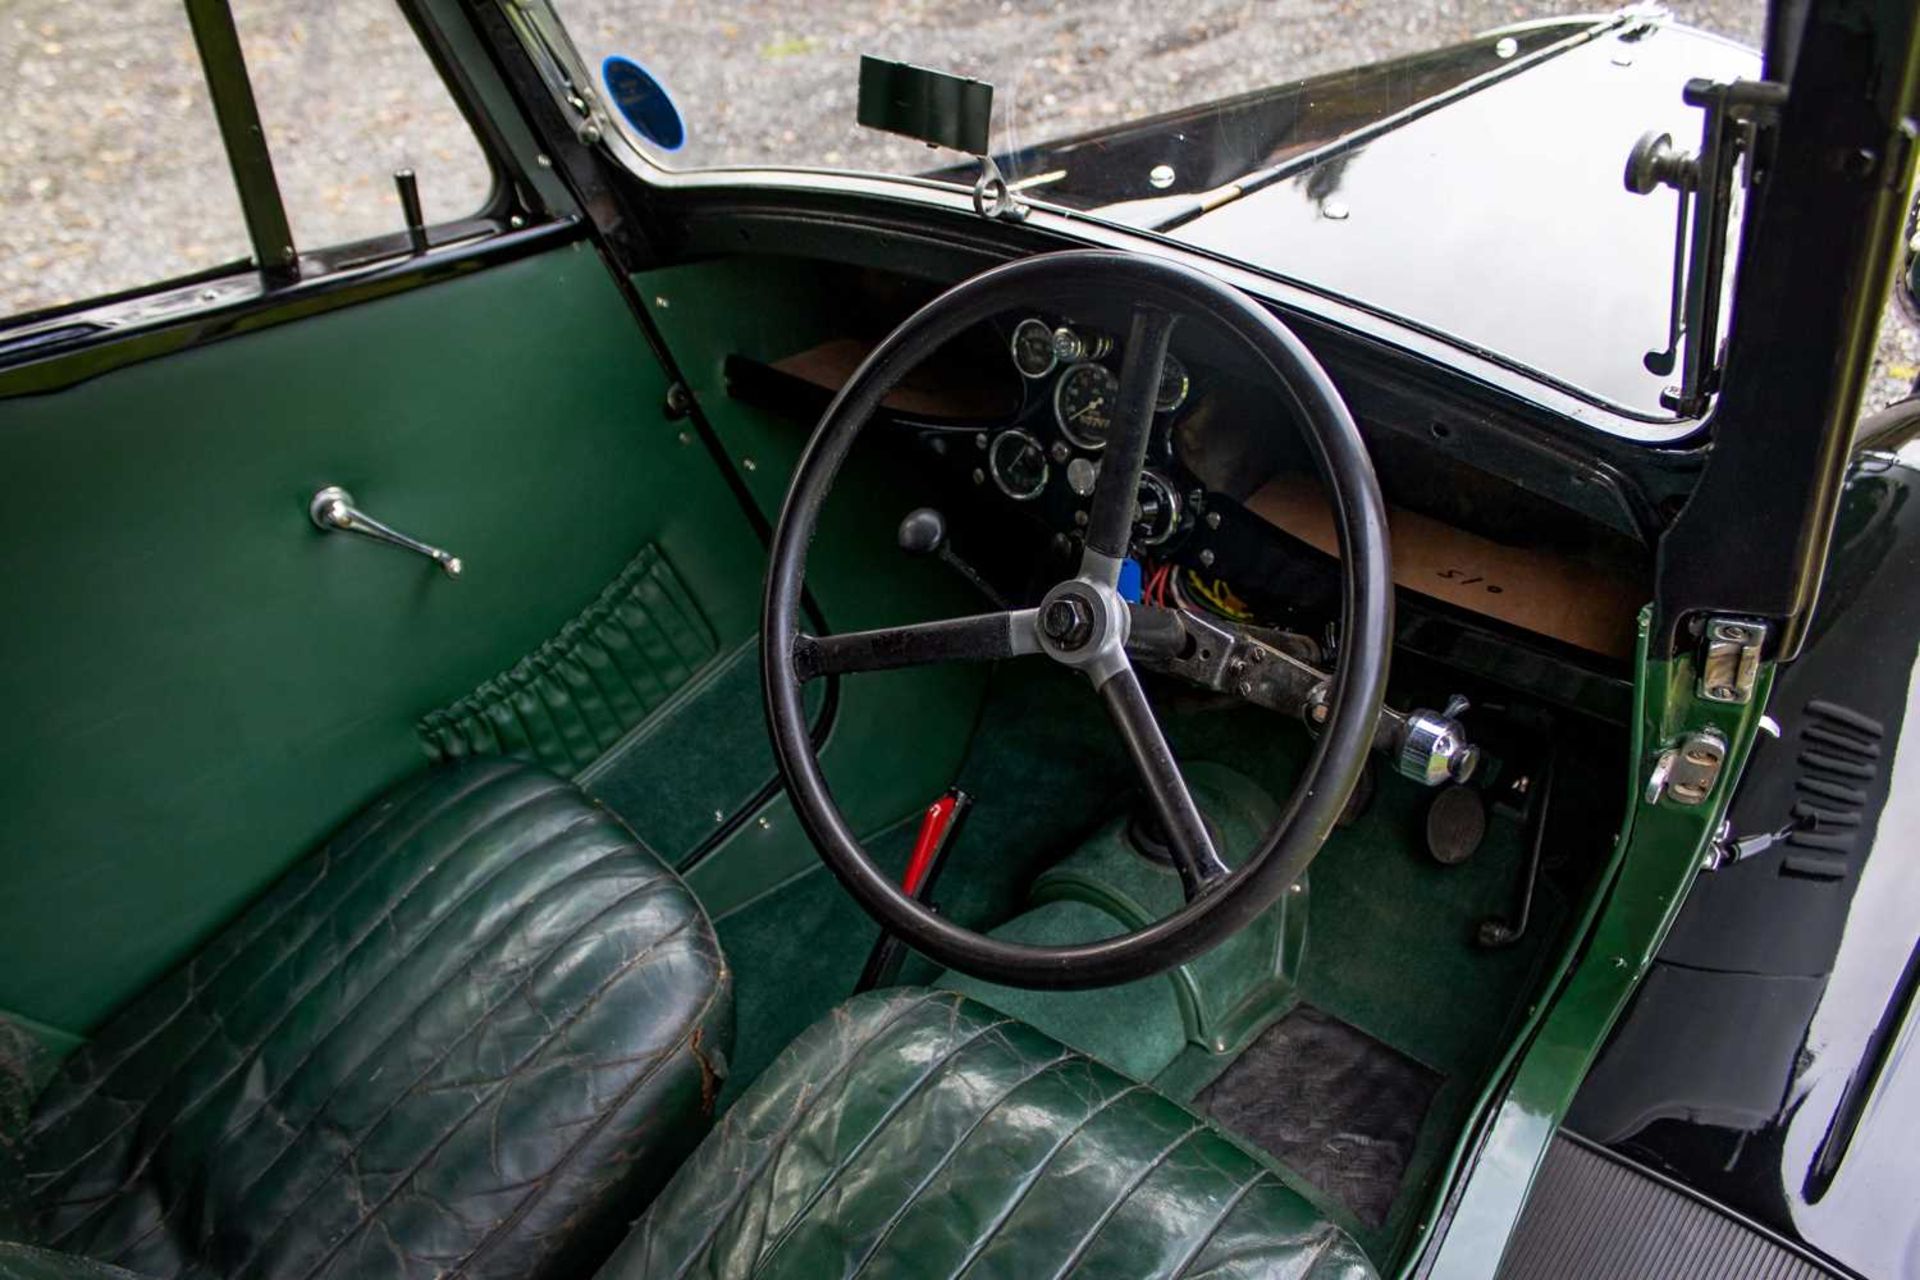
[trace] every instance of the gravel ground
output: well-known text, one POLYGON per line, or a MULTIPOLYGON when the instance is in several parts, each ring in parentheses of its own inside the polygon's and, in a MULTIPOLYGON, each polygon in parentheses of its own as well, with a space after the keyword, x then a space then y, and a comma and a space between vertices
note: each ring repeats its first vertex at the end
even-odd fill
MULTIPOLYGON (((1507 22, 1596 8, 1580 1, 1424 0, 1411 4, 1341 0, 1001 0, 900 0, 826 6, 815 0, 559 0, 562 13, 587 57, 629 52, 663 72, 692 125, 685 163, 740 163, 787 157, 839 165, 926 168, 924 149, 853 127, 852 56, 863 51, 949 68, 996 82, 1006 140, 1017 145, 1304 75, 1434 47, 1507 22)), ((0 315, 121 289, 243 257, 248 246, 178 0, 0 0, 0 315)), ((399 225, 388 174, 406 164, 418 170, 430 219, 458 216, 480 203, 487 179, 476 149, 388 0, 234 0, 298 242, 313 245, 354 239, 399 225)), ((1890 307, 1867 402, 1875 408, 1903 395, 1920 369, 1920 334, 1890 307)), ((1754 45, 1763 22, 1760 0, 1673 0, 1677 19, 1754 45)))

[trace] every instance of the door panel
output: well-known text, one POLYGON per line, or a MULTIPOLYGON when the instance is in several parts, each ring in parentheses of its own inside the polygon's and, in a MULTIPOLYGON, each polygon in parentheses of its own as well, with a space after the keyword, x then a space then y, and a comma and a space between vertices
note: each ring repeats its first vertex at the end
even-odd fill
POLYGON ((517 262, 114 370, 58 392, 0 399, 0 608, 8 620, 0 646, 0 801, 6 889, 0 896, 0 1006, 59 1032, 81 1033, 203 938, 352 810, 425 760, 415 721, 514 664, 590 603, 644 546, 658 546, 725 650, 752 634, 762 549, 709 455, 662 415, 666 380, 597 254, 579 241, 517 262), (329 483, 346 487, 369 514, 461 556, 466 571, 452 582, 421 557, 349 535, 318 533, 306 514, 310 495, 329 483))

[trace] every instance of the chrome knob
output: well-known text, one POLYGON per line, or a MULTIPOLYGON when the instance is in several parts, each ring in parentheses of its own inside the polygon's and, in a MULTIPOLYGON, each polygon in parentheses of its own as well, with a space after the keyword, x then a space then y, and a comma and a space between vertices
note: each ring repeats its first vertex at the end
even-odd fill
POLYGON ((1407 778, 1430 787, 1449 782, 1464 783, 1471 778, 1479 762, 1480 749, 1470 743, 1458 718, 1468 707, 1467 699, 1455 696, 1442 713, 1420 708, 1406 714, 1404 734, 1395 761, 1396 770, 1407 778))

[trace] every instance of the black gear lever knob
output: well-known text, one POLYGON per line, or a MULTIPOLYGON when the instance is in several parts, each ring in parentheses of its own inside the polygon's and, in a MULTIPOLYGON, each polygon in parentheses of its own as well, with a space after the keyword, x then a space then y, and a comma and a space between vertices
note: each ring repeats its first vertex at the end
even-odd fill
POLYGON ((947 543, 947 527, 944 515, 935 508, 923 507, 911 511, 902 519, 897 532, 897 544, 906 553, 917 556, 931 556, 946 564, 1000 609, 1011 609, 1006 599, 971 566, 954 553, 947 543))
POLYGON ((936 509, 925 507, 910 511, 902 520, 898 528, 897 539, 899 547, 908 554, 921 555, 937 554, 945 545, 947 533, 945 517, 936 509))

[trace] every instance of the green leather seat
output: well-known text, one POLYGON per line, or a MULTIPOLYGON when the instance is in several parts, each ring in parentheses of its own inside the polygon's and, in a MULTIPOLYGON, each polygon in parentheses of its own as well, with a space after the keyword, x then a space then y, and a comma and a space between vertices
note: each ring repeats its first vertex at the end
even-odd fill
POLYGON ((970 1277, 1265 1277, 1362 1278, 1374 1273, 1357 1246, 1259 1163, 1179 1105, 1021 1024, 953 993, 906 990, 858 997, 803 1034, 729 1112, 600 1272, 600 1280, 680 1280, 684 1277, 970 1277))
MULTIPOLYGON (((732 1029, 729 979, 709 922, 683 884, 621 826, 565 782, 524 765, 492 760, 429 771, 367 809, 186 963, 112 1019, 37 1100, 23 1150, 31 1243, 158 1277, 574 1277, 591 1269, 705 1133, 732 1029)), ((55 1252, 0 1250, 0 1271, 72 1276, 55 1252)))

